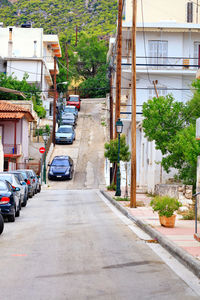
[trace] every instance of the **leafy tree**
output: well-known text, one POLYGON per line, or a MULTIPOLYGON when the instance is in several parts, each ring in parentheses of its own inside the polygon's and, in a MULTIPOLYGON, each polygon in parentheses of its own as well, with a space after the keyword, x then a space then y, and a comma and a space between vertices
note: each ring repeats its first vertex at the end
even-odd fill
MULTIPOLYGON (((116 138, 117 139, 110 140, 110 142, 105 143, 104 147, 105 149, 104 156, 109 159, 110 162, 113 163, 117 162, 118 158, 118 139, 116 138)), ((120 156, 120 161, 128 162, 130 160, 130 156, 129 147, 126 143, 126 138, 125 134, 122 134, 120 137, 120 153, 119 158, 120 156)))
MULTIPOLYGON (((12 76, 8 76, 4 73, 0 73, 0 86, 3 87, 12 89, 23 92, 26 96, 26 100, 32 100, 34 109, 38 115, 38 116, 42 118, 46 116, 46 112, 42 105, 42 101, 40 97, 41 92, 40 91, 35 84, 31 84, 27 83, 28 76, 26 73, 21 81, 17 79, 18 78, 12 76)), ((14 93, 9 93, 1 92, 0 90, 0 100, 24 100, 23 96, 12 94, 14 93)))
MULTIPOLYGON (((105 149, 104 156, 109 159, 110 162, 116 164, 118 160, 118 139, 114 139, 109 142, 110 143, 105 143, 104 147, 105 149)), ((129 147, 126 143, 126 138, 125 134, 122 134, 120 140, 120 153, 119 158, 120 156, 120 161, 126 162, 130 161, 131 155, 130 150, 129 152, 129 147)), ((126 189, 128 192, 127 181, 127 163, 126 165, 125 163, 126 171, 126 189)), ((115 178, 115 176, 114 175, 113 178, 113 182, 115 178)))
POLYGON ((165 171, 169 172, 171 168, 176 168, 178 172, 178 176, 177 177, 185 183, 196 185, 196 175, 197 157, 200 152, 200 142, 195 140, 196 130, 195 126, 196 118, 200 117, 200 80, 196 80, 193 85, 196 89, 194 92, 193 98, 185 104, 175 101, 173 97, 169 95, 165 97, 154 98, 143 104, 143 114, 144 118, 143 125, 145 136, 151 141, 155 140, 156 149, 160 149, 164 156, 162 159, 162 165, 165 171))
POLYGON ((81 37, 78 43, 77 50, 78 54, 78 58, 79 60, 77 66, 79 74, 85 78, 86 79, 90 78, 94 78, 97 74, 99 70, 102 66, 106 64, 106 57, 108 49, 104 40, 99 40, 97 36, 91 36, 91 37, 84 33, 81 37))

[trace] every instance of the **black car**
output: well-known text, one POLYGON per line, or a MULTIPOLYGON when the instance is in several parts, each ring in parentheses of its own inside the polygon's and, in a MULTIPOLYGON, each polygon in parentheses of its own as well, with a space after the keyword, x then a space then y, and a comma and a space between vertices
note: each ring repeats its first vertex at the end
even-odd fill
POLYGON ((8 221, 13 222, 15 221, 15 217, 18 216, 19 216, 19 209, 20 211, 19 205, 17 202, 17 200, 19 204, 19 201, 17 199, 16 191, 20 191, 18 187, 14 188, 12 186, 8 181, 4 180, 0 180, 0 207, 1 213, 3 217, 7 217, 8 221))
POLYGON ((68 156, 55 156, 52 161, 50 165, 49 163, 48 179, 59 179, 63 180, 66 179, 72 179, 74 171, 74 167, 73 160, 68 156))
POLYGON ((3 217, 1 213, 1 209, 0 212, 0 233, 1 235, 4 229, 4 221, 3 217))
POLYGON ((62 114, 60 121, 60 125, 71 125, 75 127, 76 125, 76 118, 73 113, 64 113, 66 114, 62 114))

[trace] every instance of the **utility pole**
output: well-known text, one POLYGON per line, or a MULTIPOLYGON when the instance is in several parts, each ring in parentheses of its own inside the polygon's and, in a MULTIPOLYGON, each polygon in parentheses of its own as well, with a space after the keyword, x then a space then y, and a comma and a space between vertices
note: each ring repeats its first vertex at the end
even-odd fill
POLYGON ((196 24, 198 24, 198 9, 199 3, 198 5, 198 0, 197 0, 196 9, 196 24))
POLYGON ((157 89, 157 86, 156 86, 158 82, 156 79, 154 82, 153 80, 154 88, 156 93, 157 99, 159 97, 157 89))
POLYGON ((76 39, 75 46, 77 46, 77 42, 78 34, 78 26, 76 24, 76 39))
POLYGON ((112 66, 109 67, 109 71, 110 87, 110 140, 114 139, 113 138, 113 100, 112 85, 112 66))
POLYGON ((131 160, 131 182, 130 201, 130 207, 132 208, 136 208, 136 22, 137 4, 137 0, 133 0, 133 4, 132 29, 132 114, 131 135, 132 139, 131 160))
MULTIPOLYGON (((117 42, 117 63, 116 82, 116 95, 115 114, 115 125, 120 116, 120 112, 121 94, 121 66, 122 48, 122 9, 123 3, 122 5, 122 0, 118 0, 118 23, 117 42)), ((115 138, 117 138, 116 125, 115 127, 115 138)))
POLYGON ((54 146, 55 144, 55 138, 56 122, 56 105, 57 95, 56 80, 56 56, 54 56, 54 95, 53 110, 53 132, 52 139, 54 146))
POLYGON ((69 66, 68 51, 67 43, 68 43, 67 41, 65 45, 65 50, 66 64, 67 69, 66 70, 67 74, 66 72, 66 79, 68 82, 68 70, 69 66))

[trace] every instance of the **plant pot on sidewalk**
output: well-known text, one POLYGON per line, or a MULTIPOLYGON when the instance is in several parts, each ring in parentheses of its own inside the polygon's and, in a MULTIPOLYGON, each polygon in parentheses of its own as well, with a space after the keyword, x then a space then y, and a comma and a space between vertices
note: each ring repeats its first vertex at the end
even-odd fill
POLYGON ((159 216, 160 224, 165 227, 172 228, 176 227, 175 226, 176 215, 172 215, 171 217, 161 216, 159 216))
POLYGON ((176 215, 174 215, 174 212, 178 210, 181 205, 181 204, 177 199, 167 196, 157 196, 151 201, 150 205, 152 206, 154 212, 157 211, 159 215, 160 224, 163 226, 167 227, 172 228, 176 225, 175 224, 176 215))

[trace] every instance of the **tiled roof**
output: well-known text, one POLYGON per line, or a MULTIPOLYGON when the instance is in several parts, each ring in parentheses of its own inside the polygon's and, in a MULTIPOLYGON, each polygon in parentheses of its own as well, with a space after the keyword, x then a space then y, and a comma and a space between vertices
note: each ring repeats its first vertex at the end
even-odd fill
POLYGON ((22 112, 23 113, 19 112, 9 113, 0 112, 0 119, 20 119, 24 117, 24 113, 22 112))
POLYGON ((33 116, 28 109, 24 108, 23 106, 10 103, 9 102, 9 101, 0 100, 0 119, 22 119, 24 116, 29 122, 34 121, 34 117, 33 116))
POLYGON ((0 100, 0 112, 14 112, 12 111, 17 112, 28 112, 28 109, 27 109, 20 105, 16 105, 3 100, 0 100))

